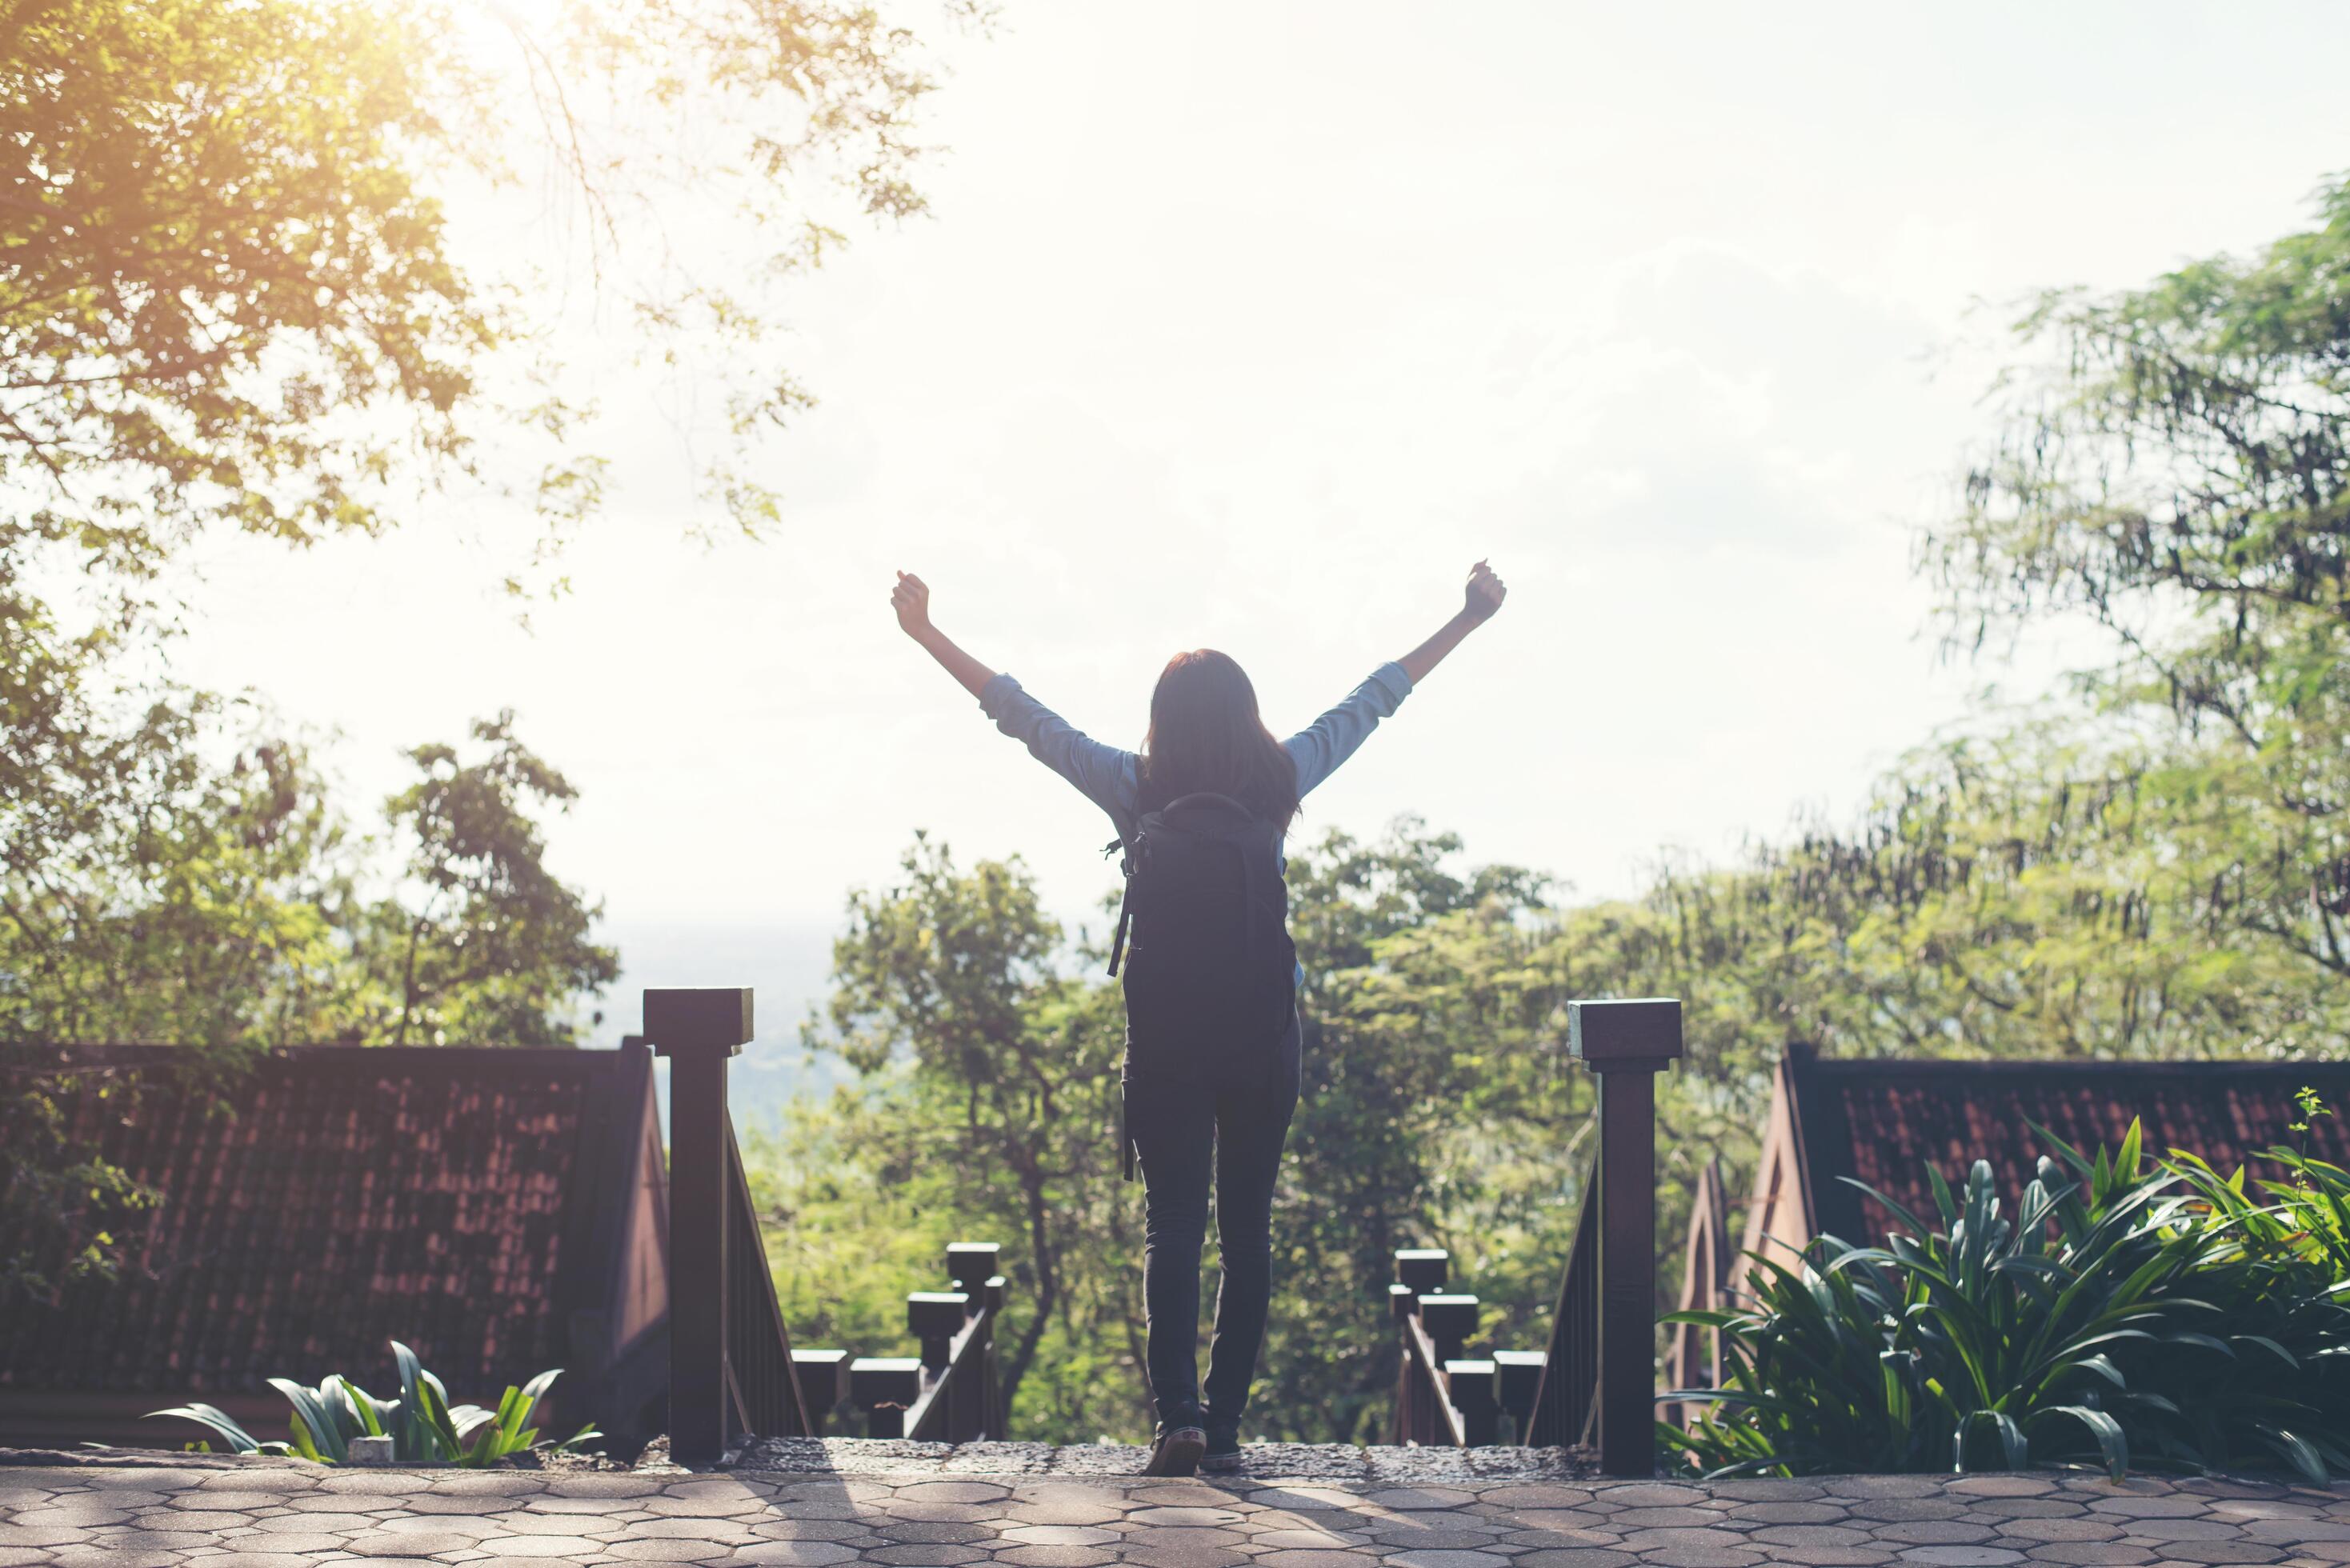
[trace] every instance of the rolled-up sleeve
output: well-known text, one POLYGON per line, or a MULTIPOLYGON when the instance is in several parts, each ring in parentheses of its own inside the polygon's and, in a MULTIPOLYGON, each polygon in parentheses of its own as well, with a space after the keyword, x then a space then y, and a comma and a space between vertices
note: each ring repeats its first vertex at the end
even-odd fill
POLYGON ((1390 661, 1380 666, 1339 703, 1284 743, 1296 766, 1299 794, 1302 797, 1323 782, 1353 754, 1381 720, 1392 715, 1411 690, 1410 679, 1399 663, 1390 661))
POLYGON ((1023 742, 1035 758, 1067 780, 1109 815, 1122 835, 1129 831, 1135 819, 1139 774, 1136 754, 1090 739, 1034 698, 1008 673, 998 673, 983 687, 980 698, 981 708, 1003 733, 1023 742))

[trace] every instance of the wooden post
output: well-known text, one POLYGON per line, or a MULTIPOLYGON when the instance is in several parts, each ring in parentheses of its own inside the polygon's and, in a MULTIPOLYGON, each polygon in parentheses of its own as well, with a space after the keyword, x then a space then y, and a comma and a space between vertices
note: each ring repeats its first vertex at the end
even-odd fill
POLYGON ((1479 1297, 1466 1293, 1419 1295, 1418 1310, 1422 1324, 1434 1345, 1439 1365, 1462 1355, 1466 1342, 1477 1334, 1480 1313, 1479 1297))
POLYGON ((1598 1075, 1598 1291, 1596 1427, 1602 1472, 1611 1476, 1653 1476, 1655 1461, 1655 1075, 1682 1054, 1679 1002, 1671 999, 1570 1002, 1568 1051, 1598 1075))
POLYGON ((922 1344, 921 1363, 931 1376, 942 1373, 949 1364, 951 1344, 964 1326, 972 1299, 965 1293, 959 1292, 917 1292, 907 1294, 909 1333, 922 1344))
POLYGON ((660 1055, 670 1058, 671 1444, 673 1460, 684 1466, 710 1466, 720 1462, 733 1436, 733 1403, 728 1386, 727 1228, 732 1131, 727 1105, 727 1063, 753 1035, 753 992, 748 988, 649 990, 644 992, 645 1034, 660 1055))
POLYGON ((970 1386, 955 1391, 951 1440, 1002 1439, 1004 1435, 993 1334, 993 1314, 1002 1305, 1003 1279, 997 1272, 1001 1248, 996 1242, 951 1242, 947 1249, 947 1273, 955 1289, 968 1297, 966 1311, 971 1316, 989 1319, 983 1329, 987 1338, 968 1377, 970 1386))
POLYGON ((824 1437, 830 1416, 849 1397, 849 1356, 846 1351, 828 1349, 794 1349, 792 1361, 806 1399, 813 1428, 812 1436, 824 1437))
POLYGON ((1496 1399, 1501 1407, 1512 1416, 1514 1426, 1513 1441, 1523 1446, 1532 1443, 1531 1421, 1547 1357, 1545 1352, 1494 1351, 1493 1356, 1496 1371, 1496 1399))
POLYGON ((868 1412, 868 1438, 896 1438, 905 1436, 905 1416, 922 1392, 924 1364, 917 1357, 858 1357, 850 1364, 851 1399, 868 1412))
POLYGON ((1488 1358, 1454 1358, 1444 1361, 1446 1390, 1454 1407, 1461 1414, 1465 1446, 1479 1447, 1493 1445, 1497 1441, 1499 1405, 1497 1398, 1495 1363, 1488 1358))

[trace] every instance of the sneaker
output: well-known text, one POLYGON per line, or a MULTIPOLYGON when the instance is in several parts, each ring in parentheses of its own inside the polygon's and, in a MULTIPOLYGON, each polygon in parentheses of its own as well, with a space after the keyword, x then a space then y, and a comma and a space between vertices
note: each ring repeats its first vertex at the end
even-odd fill
POLYGON ((1189 1476, 1196 1473, 1206 1441, 1204 1431, 1195 1424, 1161 1428, 1156 1436, 1143 1474, 1149 1476, 1189 1476))
POLYGON ((1240 1469, 1243 1463, 1243 1455, 1235 1427, 1227 1427, 1211 1422, 1206 1431, 1206 1441, 1200 1467, 1203 1471, 1226 1472, 1240 1469))

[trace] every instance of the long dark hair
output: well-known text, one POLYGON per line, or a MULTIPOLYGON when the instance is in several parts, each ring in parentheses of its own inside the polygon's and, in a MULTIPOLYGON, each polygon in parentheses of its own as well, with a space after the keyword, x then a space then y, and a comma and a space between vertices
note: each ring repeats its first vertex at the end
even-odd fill
POLYGON ((1235 660, 1222 652, 1205 649, 1175 654, 1161 672, 1151 697, 1149 726, 1141 754, 1139 787, 1141 809, 1151 812, 1191 793, 1216 793, 1234 798, 1260 818, 1285 827, 1300 809, 1295 765, 1286 751, 1263 723, 1252 681, 1235 660))

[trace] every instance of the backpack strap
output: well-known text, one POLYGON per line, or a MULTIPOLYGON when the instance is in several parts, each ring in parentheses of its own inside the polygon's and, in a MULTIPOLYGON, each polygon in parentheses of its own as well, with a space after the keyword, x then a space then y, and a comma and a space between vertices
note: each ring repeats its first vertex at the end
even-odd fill
POLYGON ((1121 1173, 1123 1181, 1130 1183, 1135 1179, 1136 1165, 1136 1147, 1131 1134, 1126 1101, 1126 1087, 1122 1083, 1120 1099, 1121 1173))
MULTIPOLYGON (((1103 853, 1105 858, 1113 852, 1125 851, 1121 869, 1125 883, 1114 940, 1107 971, 1112 977, 1118 974, 1130 920, 1130 900, 1132 879, 1135 868, 1133 848, 1122 834, 1104 846, 1103 853)), ((1129 1151, 1127 1179, 1131 1179, 1131 1157, 1129 1151)))
POLYGON ((1113 945, 1106 972, 1114 977, 1118 975, 1130 921, 1130 901, 1122 896, 1118 920, 1115 930, 1113 945))

